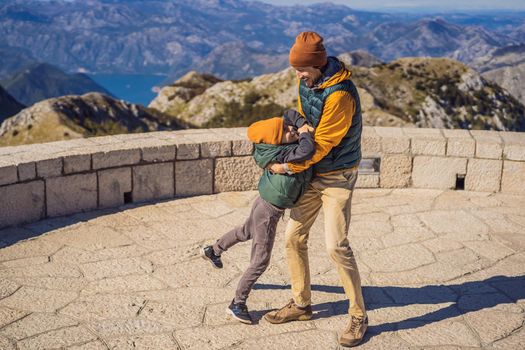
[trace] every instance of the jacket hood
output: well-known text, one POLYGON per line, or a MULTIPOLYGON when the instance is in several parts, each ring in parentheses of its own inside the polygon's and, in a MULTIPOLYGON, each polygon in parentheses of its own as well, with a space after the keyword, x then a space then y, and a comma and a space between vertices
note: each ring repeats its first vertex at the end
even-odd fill
POLYGON ((325 76, 317 87, 320 89, 324 89, 337 84, 341 82, 350 78, 352 74, 351 71, 346 68, 345 64, 335 57, 330 56, 328 60, 328 66, 325 70, 325 76))

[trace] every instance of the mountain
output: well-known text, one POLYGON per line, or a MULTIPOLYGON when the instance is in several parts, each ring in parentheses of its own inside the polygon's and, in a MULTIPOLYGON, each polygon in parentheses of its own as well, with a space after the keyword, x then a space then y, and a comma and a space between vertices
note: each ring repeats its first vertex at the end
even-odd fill
POLYGON ((463 15, 458 19, 452 15, 432 16, 378 13, 353 10, 347 6, 328 3, 310 5, 276 6, 256 1, 231 0, 162 1, 92 0, 88 1, 70 0, 39 1, 35 0, 5 0, 0 3, 0 48, 23 50, 30 56, 46 62, 52 62, 65 71, 85 70, 92 73, 159 74, 169 75, 172 81, 193 70, 210 73, 225 79, 241 79, 285 68, 289 49, 298 33, 304 30, 315 30, 323 35, 330 54, 335 55, 358 49, 367 51, 385 61, 407 56, 449 56, 467 62, 496 48, 516 43, 521 34, 506 27, 519 23, 515 17, 500 15, 485 17, 463 15))
POLYGON ((26 106, 21 104, 8 93, 0 85, 0 123, 5 119, 16 114, 26 106))
MULTIPOLYGON (((257 75, 268 73, 272 73, 283 69, 289 65, 288 60, 288 53, 280 54, 276 52, 263 52, 259 49, 250 48, 249 46, 241 42, 231 42, 219 46, 215 48, 206 56, 192 67, 195 71, 212 72, 218 72, 217 76, 224 79, 243 79, 257 75)), ((184 69, 172 72, 172 75, 178 76, 186 72, 184 69)))
MULTIPOLYGON (((489 82, 472 69, 454 60, 439 58, 404 58, 389 63, 375 64, 370 67, 352 66, 353 79, 359 90, 365 124, 387 126, 412 125, 421 127, 479 129, 525 131, 525 107, 497 84, 489 82)), ((198 127, 222 127, 245 126, 259 119, 279 115, 287 108, 296 108, 297 88, 294 71, 289 68, 277 73, 258 76, 252 79, 240 81, 224 81, 208 76, 190 73, 169 87, 162 89, 150 106, 198 127)), ((352 55, 341 55, 343 59, 352 55)))
POLYGON ((27 66, 36 62, 36 61, 26 49, 18 47, 10 47, 8 46, 2 47, 0 43, 0 80, 6 79, 14 73, 12 72, 16 72, 27 66))
POLYGON ((381 64, 385 63, 380 60, 380 59, 365 51, 361 50, 358 50, 342 54, 338 56, 340 59, 350 66, 372 67, 372 66, 381 64))
POLYGON ((81 73, 71 74, 67 74, 55 66, 45 63, 35 63, 23 69, 4 81, 0 82, 8 92, 18 100, 27 105, 32 105, 32 104, 45 99, 67 95, 75 95, 84 94, 90 92, 98 92, 112 96, 109 92, 99 85, 86 75, 81 73))
POLYGON ((45 100, 23 110, 17 114, 5 120, 0 126, 0 146, 47 142, 85 137, 160 130, 172 130, 185 128, 185 125, 160 112, 137 105, 124 102, 99 93, 90 93, 80 96, 65 96, 45 100))
POLYGON ((515 98, 525 104, 525 44, 520 45, 516 45, 494 50, 488 55, 479 58, 473 62, 473 66, 487 79, 494 82, 508 90, 515 98))

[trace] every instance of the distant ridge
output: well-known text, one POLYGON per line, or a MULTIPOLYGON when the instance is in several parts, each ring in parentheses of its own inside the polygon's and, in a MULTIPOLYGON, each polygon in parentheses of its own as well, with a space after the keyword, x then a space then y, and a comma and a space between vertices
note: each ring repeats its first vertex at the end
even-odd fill
POLYGON ((14 74, 9 78, 2 81, 1 83, 8 92, 19 101, 27 105, 31 105, 45 99, 67 95, 79 95, 91 92, 98 92, 111 96, 113 95, 86 75, 81 73, 67 74, 57 67, 47 63, 36 63, 28 66, 14 74))
POLYGON ((175 119, 155 110, 146 108, 142 106, 128 103, 99 93, 90 93, 79 96, 75 95, 63 96, 42 101, 22 110, 17 114, 5 120, 0 126, 0 146, 47 142, 94 136, 98 136, 162 130, 173 130, 182 129, 187 127, 175 119))
POLYGON ((0 124, 8 117, 12 116, 16 114, 25 107, 25 106, 20 103, 15 99, 5 90, 0 85, 0 124))

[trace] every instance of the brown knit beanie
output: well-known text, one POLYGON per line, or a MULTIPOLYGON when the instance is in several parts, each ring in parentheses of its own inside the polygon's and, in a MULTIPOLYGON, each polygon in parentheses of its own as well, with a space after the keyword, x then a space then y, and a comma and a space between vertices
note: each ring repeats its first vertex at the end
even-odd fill
POLYGON ((290 65, 294 67, 321 67, 325 65, 327 61, 327 56, 326 51, 323 45, 323 38, 318 34, 314 32, 301 32, 296 38, 295 42, 290 51, 289 58, 290 65))
POLYGON ((272 144, 276 145, 281 143, 284 125, 284 120, 280 117, 275 117, 269 119, 258 121, 252 124, 248 127, 247 134, 249 140, 255 143, 259 143, 272 144))

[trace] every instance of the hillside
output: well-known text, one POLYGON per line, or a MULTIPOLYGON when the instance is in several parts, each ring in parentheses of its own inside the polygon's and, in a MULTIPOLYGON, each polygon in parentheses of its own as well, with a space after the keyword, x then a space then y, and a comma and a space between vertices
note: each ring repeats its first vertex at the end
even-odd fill
POLYGON ((0 126, 0 146, 47 142, 85 137, 160 130, 172 130, 186 128, 183 124, 171 120, 161 113, 155 110, 145 108, 139 105, 130 104, 99 93, 90 93, 80 96, 66 96, 45 100, 23 110, 14 116, 5 120, 0 126))
POLYGON ((0 123, 5 119, 16 114, 26 106, 21 104, 17 101, 6 91, 0 85, 0 123))
POLYGON ((99 85, 86 75, 81 73, 73 74, 67 74, 55 66, 45 63, 32 64, 16 73, 9 78, 2 81, 1 83, 8 92, 19 101, 27 105, 31 105, 37 102, 45 99, 67 95, 79 95, 91 92, 97 92, 112 96, 109 92, 99 85))
MULTIPOLYGON (((352 66, 353 80, 359 88, 366 125, 378 125, 389 126, 411 124, 421 127, 508 130, 525 131, 525 107, 498 85, 487 81, 475 71, 460 63, 449 59, 427 58, 405 58, 385 64, 376 64, 371 67, 352 66)), ((190 90, 181 95, 180 85, 192 86, 191 82, 204 79, 199 74, 191 73, 172 85, 161 90, 158 97, 149 105, 174 117, 200 127, 221 127, 244 126, 258 119, 274 115, 280 115, 284 109, 296 106, 296 84, 294 74, 290 68, 277 73, 259 76, 249 80, 237 81, 222 81, 206 77, 207 84, 196 83, 190 90)))
POLYGON ((473 66, 482 73, 483 77, 498 84, 506 89, 517 99, 525 105, 525 44, 521 45, 515 45, 495 50, 488 55, 478 58, 473 62, 473 66))

